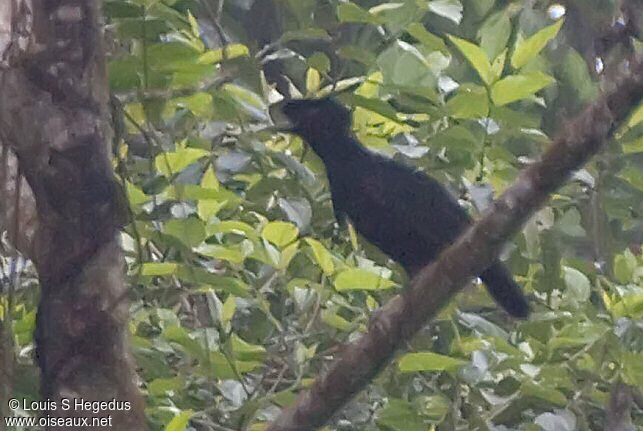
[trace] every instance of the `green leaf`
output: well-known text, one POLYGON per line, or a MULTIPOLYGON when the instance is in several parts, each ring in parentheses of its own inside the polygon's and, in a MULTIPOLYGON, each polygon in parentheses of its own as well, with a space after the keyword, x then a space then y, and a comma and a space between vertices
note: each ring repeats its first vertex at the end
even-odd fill
POLYGON ((369 98, 357 95, 351 95, 350 100, 352 101, 351 106, 358 106, 366 109, 376 113, 384 117, 394 121, 399 122, 400 120, 397 115, 397 112, 390 104, 383 100, 376 98, 369 98))
POLYGON ((393 2, 381 3, 368 9, 371 13, 379 18, 382 23, 386 26, 386 30, 391 34, 398 34, 408 25, 421 19, 426 11, 425 5, 420 2, 407 1, 405 2, 393 2))
POLYGON ((498 79, 502 74, 505 65, 507 53, 507 49, 505 49, 493 60, 492 65, 492 69, 494 77, 494 81, 498 79))
POLYGON ((526 99, 532 96, 538 91, 555 82, 554 78, 541 72, 532 72, 527 74, 509 76, 495 83, 492 88, 491 93, 491 98, 496 106, 502 106, 520 100, 526 99))
POLYGON ((229 295, 223 305, 221 313, 221 321, 225 324, 230 323, 236 311, 236 299, 233 295, 229 295))
POLYGON ((493 84, 494 76, 489 59, 484 51, 476 45, 466 40, 450 35, 449 34, 449 39, 459 50, 474 68, 485 84, 489 85, 493 84))
POLYGON ((635 388, 643 388, 643 353, 625 352, 623 354, 622 361, 624 381, 635 388))
POLYGON ((300 27, 307 27, 313 24, 313 19, 312 19, 316 4, 316 0, 286 0, 287 5, 289 10, 294 16, 300 27))
POLYGON ((643 175, 641 175, 641 171, 639 168, 631 166, 623 170, 618 176, 626 181, 632 186, 639 190, 639 191, 643 191, 643 175))
POLYGON ((173 275, 177 274, 180 264, 175 262, 147 262, 142 264, 141 275, 146 276, 160 276, 173 275))
POLYGON ((568 86, 573 89, 577 98, 579 103, 586 103, 594 100, 597 93, 597 85, 590 72, 587 62, 583 56, 573 49, 569 49, 559 69, 559 79, 562 85, 568 86))
POLYGON ((306 75, 306 90, 307 94, 313 94, 319 90, 321 82, 321 77, 319 71, 313 68, 308 68, 306 75))
POLYGON ((282 221, 275 221, 267 224, 263 229, 261 235, 264 239, 279 247, 284 247, 297 239, 299 232, 297 226, 291 223, 282 221))
POLYGON ((196 36, 194 37, 199 37, 200 33, 200 29, 199 24, 196 18, 188 11, 188 21, 190 25, 190 29, 192 30, 192 35, 196 36))
POLYGON ((621 300, 613 304, 610 308, 611 313, 615 318, 628 317, 635 320, 639 320, 643 318, 643 292, 637 293, 624 295, 621 300))
POLYGON ((376 62, 377 58, 372 52, 367 49, 361 48, 354 45, 346 45, 339 48, 337 52, 340 57, 349 60, 355 61, 364 65, 369 66, 373 65, 376 62))
POLYGON ((250 296, 250 287, 245 283, 237 278, 229 277, 225 277, 218 274, 210 273, 201 268, 184 266, 179 268, 179 277, 183 280, 195 283, 203 284, 204 286, 194 290, 198 293, 204 293, 212 291, 218 292, 223 291, 234 295, 238 297, 247 298, 250 296))
POLYGON ((381 53, 377 60, 377 63, 382 72, 385 84, 413 87, 433 87, 437 81, 426 58, 414 46, 399 40, 393 44, 381 53))
POLYGON ((585 237, 586 233, 582 226, 581 219, 581 214, 576 208, 572 207, 563 214, 563 216, 556 220, 556 228, 560 231, 567 235, 575 237, 585 237))
POLYGON ((514 68, 519 69, 525 65, 542 51, 549 41, 555 38, 564 22, 563 18, 555 23, 542 29, 527 39, 517 41, 511 60, 511 63, 514 68))
POLYGON ((228 201, 231 203, 236 203, 240 198, 232 192, 229 191, 224 188, 219 189, 207 188, 198 185, 190 184, 178 184, 168 190, 167 194, 169 198, 184 200, 205 200, 228 201))
POLYGON ((235 369, 231 366, 230 362, 226 356, 220 352, 211 352, 207 364, 211 371, 209 374, 213 374, 213 377, 221 379, 235 379, 238 377, 238 373, 245 373, 250 372, 262 366, 262 363, 258 361, 232 361, 235 369))
POLYGON ((184 97, 175 98, 169 101, 165 108, 171 107, 173 110, 177 108, 183 108, 187 109, 197 116, 205 119, 210 118, 213 112, 212 104, 213 100, 212 96, 210 94, 203 92, 197 92, 188 96, 184 97))
POLYGON ((614 261, 614 273, 618 282, 622 284, 626 284, 632 281, 637 267, 637 260, 635 255, 627 248, 624 253, 619 255, 615 256, 614 261))
POLYGON ((639 124, 643 121, 643 103, 642 103, 633 111, 630 117, 627 122, 627 127, 632 128, 639 124))
POLYGON ((443 39, 427 31, 425 27, 420 23, 411 23, 407 28, 407 31, 411 36, 417 40, 423 45, 430 49, 441 52, 448 55, 449 51, 443 39))
POLYGON ((627 142, 622 145, 624 155, 625 154, 634 154, 643 153, 643 135, 642 137, 635 139, 632 141, 627 142))
POLYGON ((206 237, 204 222, 194 217, 191 217, 183 219, 172 219, 166 222, 164 226, 164 231, 165 233, 174 237, 188 247, 194 247, 202 243, 206 237))
POLYGON ((424 414, 432 421, 441 422, 449 412, 451 405, 451 401, 446 397, 442 395, 434 395, 432 396, 427 396, 424 400, 424 414))
POLYGON ((316 52, 306 60, 310 67, 313 68, 322 73, 326 73, 330 72, 331 66, 330 60, 326 54, 320 52, 316 52))
POLYGON ((227 202, 221 202, 214 200, 199 200, 197 204, 197 212, 200 219, 206 222, 210 221, 211 218, 216 215, 219 211, 225 207, 227 202))
POLYGON ((416 407, 409 402, 399 399, 390 399, 386 406, 377 413, 377 422, 386 428, 395 431, 427 431, 427 426, 418 412, 416 407))
POLYGON ((441 16, 450 20, 456 24, 460 24, 462 18, 463 6, 459 0, 433 0, 428 3, 429 10, 437 15, 441 16))
POLYGON ((541 232, 540 239, 540 261, 543 267, 542 275, 538 277, 534 287, 537 291, 550 293, 556 290, 564 290, 561 263, 561 255, 557 239, 560 234, 555 230, 551 229, 547 229, 541 232))
POLYGON ((169 325, 164 329, 162 334, 164 339, 170 342, 175 343, 181 347, 183 351, 195 358, 203 361, 207 356, 205 351, 201 344, 192 338, 185 328, 177 325, 169 325))
POLYGON ((331 41, 332 39, 329 35, 327 31, 321 28, 307 28, 299 30, 285 32, 279 39, 280 44, 284 44, 292 41, 307 40, 314 40, 331 41))
POLYGON ((110 61, 108 65, 109 88, 114 91, 126 91, 134 89, 138 89, 141 84, 139 72, 142 66, 141 60, 133 56, 110 61))
POLYGON ((478 1, 468 3, 466 6, 471 7, 471 11, 475 14, 474 16, 482 18, 487 15, 491 8, 496 4, 496 0, 476 0, 478 1))
POLYGON ((399 359, 398 366, 401 372, 435 371, 447 371, 453 373, 459 370, 466 362, 462 360, 430 352, 420 352, 416 353, 409 353, 404 355, 399 359))
POLYGON ((166 396, 171 393, 176 392, 184 388, 184 380, 178 377, 172 378, 161 378, 155 379, 147 384, 147 390, 150 396, 157 397, 166 396))
POLYGON ((197 61, 201 64, 215 64, 227 60, 243 57, 249 57, 249 52, 248 47, 242 44, 230 44, 222 48, 214 50, 210 50, 201 55, 197 61))
POLYGON ((547 340, 547 347, 552 350, 559 349, 566 349, 588 345, 595 342, 606 335, 607 329, 602 325, 598 323, 586 323, 580 324, 576 323, 572 323, 565 326, 556 336, 547 340))
POLYGON ((240 338, 236 333, 232 333, 230 342, 232 350, 236 359, 240 361, 259 361, 263 360, 266 354, 266 350, 263 346, 251 344, 240 338))
POLYGON ((225 220, 227 221, 222 221, 215 224, 208 225, 207 229, 208 235, 213 235, 223 233, 231 233, 244 236, 250 239, 255 240, 259 238, 253 227, 246 223, 240 221, 234 220, 225 220))
POLYGON ((281 260, 281 253, 275 246, 265 240, 262 245, 264 247, 256 247, 253 252, 249 257, 259 261, 267 265, 270 265, 276 268, 278 267, 281 260))
POLYGON ((368 11, 362 8, 354 3, 342 3, 338 5, 337 10, 338 18, 340 22, 366 23, 369 24, 378 25, 381 23, 379 19, 368 11))
POLYGON ((474 85, 464 85, 458 88, 456 95, 449 99, 446 106, 451 116, 458 119, 466 119, 487 118, 489 111, 489 107, 487 91, 484 87, 474 85))
POLYGON ((252 91, 239 85, 228 83, 223 85, 221 89, 229 99, 233 101, 235 105, 249 115, 259 120, 268 120, 265 112, 267 108, 263 100, 259 95, 252 91))
POLYGON ((146 53, 148 67, 153 70, 159 72, 169 72, 181 70, 197 64, 198 57, 200 53, 194 47, 182 42, 171 42, 167 43, 160 43, 148 45, 146 53))
POLYGON ((338 291, 357 290, 375 290, 388 289, 395 286, 395 283, 368 270, 355 268, 346 270, 338 274, 334 281, 334 286, 338 291))
POLYGON ((591 293, 591 288, 589 279, 581 272, 574 268, 563 266, 563 277, 566 286, 565 297, 566 302, 570 303, 577 306, 577 305, 588 301, 591 293))
POLYGON ((287 269, 288 266, 299 250, 299 242, 294 242, 285 247, 281 253, 280 258, 276 266, 277 269, 283 270, 287 269))
MULTIPOLYGON (((174 89, 193 90, 194 88, 202 86, 203 83, 217 73, 216 66, 212 65, 207 65, 191 64, 189 68, 178 69, 172 73, 169 85, 170 88, 174 89)), ((171 116, 175 113, 171 112, 165 115, 171 116)))
POLYGON ((202 255, 230 262, 236 264, 240 264, 244 262, 246 256, 244 254, 237 246, 228 246, 212 244, 205 244, 194 250, 202 255))
POLYGON ((336 313, 330 310, 322 310, 321 317, 323 322, 332 327, 341 331, 349 331, 353 329, 353 324, 336 313))
POLYGON ((509 339, 509 334, 505 330, 488 320, 476 314, 463 312, 459 314, 459 319, 461 320, 462 324, 478 333, 505 340, 509 339))
POLYGON ((126 18, 139 17, 142 11, 140 7, 132 3, 128 3, 124 1, 107 1, 104 6, 104 11, 105 15, 113 19, 118 18, 126 18))
POLYGON ((521 385, 521 391, 524 396, 537 398, 557 406, 562 407, 567 404, 567 397, 561 392, 553 388, 531 382, 530 380, 525 380, 521 385))
POLYGON ((151 200, 151 197, 147 196, 141 189, 132 183, 126 180, 126 188, 127 198, 129 202, 132 206, 139 206, 151 200))
MULTIPOLYGON (((19 338, 20 342, 29 343, 33 341, 33 332, 36 327, 36 322, 37 314, 35 310, 29 312, 25 312, 19 319, 13 321, 13 333, 19 338)), ((0 300, 0 318, 4 318, 7 316, 4 315, 6 308, 2 308, 6 302, 0 300)))
POLYGON ((178 149, 174 152, 167 152, 157 155, 155 159, 155 166, 158 172, 159 172, 166 176, 174 175, 180 173, 185 168, 200 159, 210 154, 206 150, 195 148, 181 148, 183 149, 178 149))
POLYGON ((489 58, 495 58, 505 49, 511 33, 511 23, 506 11, 500 11, 487 18, 479 31, 480 45, 489 58))
POLYGON ((166 431, 185 431, 187 428, 190 420, 195 413, 191 410, 187 410, 181 412, 172 419, 164 429, 166 431))
POLYGON ((313 252, 315 259, 325 275, 329 276, 333 274, 335 269, 332 257, 332 255, 326 248, 323 244, 316 240, 312 238, 305 238, 306 243, 310 246, 313 252))

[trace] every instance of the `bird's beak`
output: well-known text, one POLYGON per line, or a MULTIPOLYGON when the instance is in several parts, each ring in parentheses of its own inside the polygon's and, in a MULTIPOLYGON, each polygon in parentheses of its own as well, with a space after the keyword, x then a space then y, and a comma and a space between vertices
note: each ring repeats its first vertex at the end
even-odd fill
POLYGON ((274 129, 279 132, 287 133, 291 133, 295 130, 295 126, 290 120, 283 112, 283 107, 287 101, 285 100, 280 101, 280 102, 273 104, 269 107, 269 114, 272 120, 274 125, 274 129))

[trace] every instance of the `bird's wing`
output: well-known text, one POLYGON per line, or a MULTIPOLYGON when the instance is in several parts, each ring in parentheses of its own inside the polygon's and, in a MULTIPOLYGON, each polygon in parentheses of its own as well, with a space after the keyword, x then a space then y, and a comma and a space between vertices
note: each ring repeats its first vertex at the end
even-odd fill
POLYGON ((446 245, 452 242, 458 235, 470 222, 468 215, 453 196, 436 180, 424 174, 393 163, 387 163, 383 171, 390 171, 395 173, 384 173, 380 176, 381 180, 386 182, 383 188, 391 198, 382 200, 393 218, 406 226, 411 226, 415 235, 430 247, 442 249, 446 245))
POLYGON ((370 242, 399 263, 410 273, 424 266, 437 255, 442 248, 456 238, 469 221, 466 213, 440 183, 425 175, 414 171, 389 159, 372 154, 366 154, 349 162, 327 168, 336 212, 345 212, 352 221, 357 231, 370 242))

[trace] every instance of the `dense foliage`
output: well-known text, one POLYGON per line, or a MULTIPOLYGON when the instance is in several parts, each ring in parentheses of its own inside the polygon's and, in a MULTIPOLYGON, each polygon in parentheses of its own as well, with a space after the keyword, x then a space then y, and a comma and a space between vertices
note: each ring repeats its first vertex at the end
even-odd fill
MULTIPOLYGON (((515 179, 520 168, 538 157, 557 129, 597 95, 599 78, 628 52, 620 45, 598 53, 591 44, 619 13, 611 0, 567 2, 567 8, 545 1, 460 0, 356 1, 322 0, 107 0, 105 6, 114 128, 114 165, 131 202, 132 220, 123 236, 132 295, 132 342, 154 430, 259 430, 313 380, 344 343, 362 334, 373 312, 407 283, 402 269, 335 221, 322 164, 298 137, 274 131, 267 107, 284 96, 317 96, 334 92, 353 109, 354 134, 368 147, 428 173, 447 185, 474 216, 515 179)), ((643 258, 641 251, 643 200, 643 110, 640 106, 598 157, 572 178, 508 245, 504 258, 530 297, 535 312, 528 321, 513 321, 496 308, 480 285, 472 285, 397 358, 327 429, 402 430, 596 430, 604 425, 610 390, 616 381, 643 388, 643 258)), ((22 395, 38 398, 29 351, 35 311, 33 284, 25 274, 15 312, 21 378, 14 389, 22 395)), ((633 408, 633 421, 643 427, 643 411, 633 408)))

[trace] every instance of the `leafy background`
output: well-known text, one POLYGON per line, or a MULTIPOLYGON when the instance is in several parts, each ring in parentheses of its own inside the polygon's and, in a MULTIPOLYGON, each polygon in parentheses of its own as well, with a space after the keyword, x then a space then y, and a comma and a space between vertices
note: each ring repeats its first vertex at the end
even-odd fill
MULTIPOLYGON (((132 295, 132 343, 154 430, 261 430, 313 380, 343 344, 363 334, 372 313, 401 289, 407 280, 399 267, 334 220, 323 165, 298 137, 274 132, 267 107, 284 95, 312 97, 343 89, 340 99, 354 108, 353 131, 367 147, 431 174, 445 184, 474 216, 514 180, 521 167, 538 158, 556 130, 598 94, 602 70, 627 54, 620 47, 601 54, 603 63, 596 61, 591 42, 619 13, 612 0, 569 1, 564 6, 546 1, 458 0, 342 1, 334 0, 106 0, 105 14, 114 128, 114 167, 129 198, 133 219, 123 235, 132 295)), ((602 430, 610 389, 615 381, 643 388, 643 258, 641 254, 643 199, 643 108, 639 107, 601 154, 572 178, 508 245, 504 257, 530 297, 535 311, 529 321, 515 322, 494 306, 482 287, 474 283, 431 323, 382 374, 338 415, 327 430, 602 430)), ((16 395, 38 399, 31 353, 37 291, 33 270, 27 262, 3 258, 4 277, 17 267, 21 274, 14 320, 19 361, 16 395)), ((643 412, 633 409, 634 426, 643 426, 643 412)))

